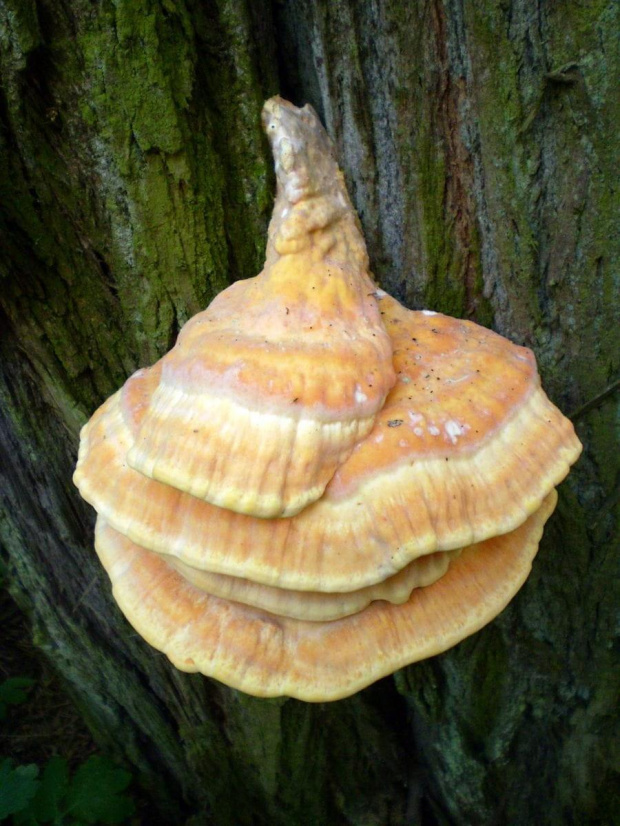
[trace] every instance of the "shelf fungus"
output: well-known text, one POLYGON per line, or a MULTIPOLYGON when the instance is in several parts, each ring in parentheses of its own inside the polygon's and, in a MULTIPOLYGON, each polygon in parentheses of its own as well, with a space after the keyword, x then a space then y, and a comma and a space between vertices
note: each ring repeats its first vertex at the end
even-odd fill
POLYGON ((267 259, 261 275, 233 284, 184 326, 173 349, 161 360, 157 385, 147 402, 143 420, 126 460, 135 470, 221 507, 259 517, 289 517, 321 497, 326 485, 357 442, 368 433, 395 380, 391 344, 380 317, 360 226, 326 135, 313 111, 292 109, 273 99, 264 106, 263 121, 275 155, 278 191, 269 231, 267 259))
POLYGON ((152 367, 138 371, 97 411, 82 432, 75 483, 98 514, 95 545, 121 609, 141 635, 182 670, 199 671, 256 696, 292 696, 312 702, 345 697, 400 667, 446 650, 496 617, 525 581, 561 482, 582 449, 572 427, 542 391, 532 352, 470 322, 404 308, 372 282, 364 241, 328 139, 314 112, 275 98, 264 104, 263 121, 275 158, 278 187, 263 273, 227 289, 184 327, 173 350, 152 367))

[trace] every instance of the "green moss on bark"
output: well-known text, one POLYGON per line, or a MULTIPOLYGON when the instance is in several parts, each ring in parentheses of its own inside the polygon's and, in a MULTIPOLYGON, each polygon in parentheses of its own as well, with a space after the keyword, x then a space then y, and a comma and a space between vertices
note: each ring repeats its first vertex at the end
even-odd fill
POLYGON ((273 183, 268 150, 260 132, 260 109, 266 89, 273 90, 273 79, 259 75, 257 55, 242 8, 224 6, 211 20, 193 3, 114 3, 104 0, 96 8, 84 2, 75 5, 71 22, 56 5, 45 10, 46 27, 42 36, 28 7, 7 5, 3 70, 5 102, 0 150, 8 173, 1 181, 4 208, 0 216, 10 240, 0 257, 0 277, 6 277, 2 302, 10 322, 32 343, 44 382, 69 408, 75 396, 84 417, 139 365, 152 362, 170 347, 181 325, 233 279, 257 274, 261 265, 273 183), (209 59, 218 76, 209 80, 209 59), (223 129, 223 113, 230 129, 223 129))

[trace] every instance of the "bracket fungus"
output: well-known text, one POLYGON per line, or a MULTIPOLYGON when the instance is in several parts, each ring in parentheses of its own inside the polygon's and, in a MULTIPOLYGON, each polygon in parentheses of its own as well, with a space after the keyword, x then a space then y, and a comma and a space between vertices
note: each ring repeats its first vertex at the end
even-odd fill
POLYGON ((291 516, 320 497, 334 472, 367 433, 395 381, 390 340, 380 319, 361 230, 325 132, 313 112, 285 106, 273 99, 264 106, 263 121, 274 151, 278 185, 265 266, 259 276, 235 283, 184 326, 173 349, 161 360, 159 377, 127 460, 135 470, 221 507, 261 517, 291 516))
POLYGON ((262 274, 231 286, 185 325, 173 350, 152 367, 138 371, 94 415, 82 432, 75 484, 98 513, 95 548, 110 577, 117 602, 134 627, 181 670, 201 672, 256 696, 287 695, 314 702, 343 698, 404 665, 446 650, 497 616, 526 579, 546 521, 556 504, 555 490, 582 449, 571 425, 542 391, 532 352, 470 322, 404 308, 372 282, 364 241, 330 143, 313 110, 275 98, 264 104, 263 122, 275 156, 278 189, 262 274))

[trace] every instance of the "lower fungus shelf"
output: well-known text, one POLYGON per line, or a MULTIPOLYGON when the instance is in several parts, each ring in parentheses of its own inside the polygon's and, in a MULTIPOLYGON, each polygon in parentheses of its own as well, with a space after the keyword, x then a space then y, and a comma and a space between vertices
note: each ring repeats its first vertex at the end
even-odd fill
POLYGON ((167 655, 178 669, 202 673, 255 696, 272 697, 286 695, 314 703, 344 698, 399 668, 444 651, 490 622, 508 603, 528 576, 545 524, 555 506, 558 495, 553 490, 536 513, 515 531, 468 547, 450 563, 446 574, 430 585, 414 589, 406 602, 398 606, 381 600, 348 617, 323 623, 288 618, 207 594, 189 582, 160 556, 139 546, 118 534, 102 533, 97 541, 97 552, 112 581, 114 596, 126 617, 147 642, 167 655))
MULTIPOLYGON (((382 581, 358 590, 343 592, 302 591, 270 586, 247 579, 219 574, 191 567, 172 556, 161 554, 162 559, 186 580, 198 589, 211 595, 247 605, 280 616, 315 622, 323 622, 339 619, 363 610, 373 601, 384 600, 393 604, 401 604, 407 601, 413 589, 430 585, 445 574, 451 561, 459 554, 460 550, 425 555, 408 564, 397 574, 382 581)), ((98 517, 95 534, 95 545, 100 548, 109 548, 129 542, 122 534, 114 530, 102 517, 98 517)))

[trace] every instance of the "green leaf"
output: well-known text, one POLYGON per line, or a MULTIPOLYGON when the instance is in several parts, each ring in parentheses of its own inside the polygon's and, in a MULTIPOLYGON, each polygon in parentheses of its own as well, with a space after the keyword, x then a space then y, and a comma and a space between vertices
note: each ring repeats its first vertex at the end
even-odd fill
POLYGON ((23 677, 14 677, 3 681, 0 685, 0 720, 6 717, 7 706, 12 705, 18 705, 24 702, 28 696, 28 692, 36 682, 32 679, 23 677))
POLYGON ((40 785, 36 795, 30 805, 29 809, 35 822, 40 823, 47 823, 51 821, 63 822, 60 818, 62 809, 61 802, 66 795, 69 784, 69 773, 66 759, 59 757, 51 757, 43 769, 40 785))
POLYGON ((25 809, 34 797, 39 786, 38 774, 39 770, 35 764, 13 767, 13 762, 9 759, 4 759, 0 765, 0 821, 12 814, 19 812, 25 809))
POLYGON ((107 758, 93 755, 76 771, 68 792, 66 805, 64 809, 75 817, 90 823, 118 824, 134 813, 135 808, 132 800, 126 795, 121 794, 131 782, 131 774, 119 768, 107 758))

